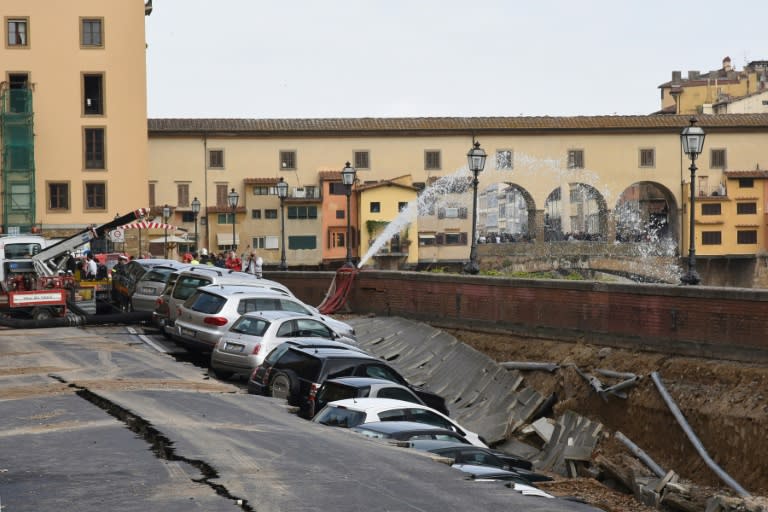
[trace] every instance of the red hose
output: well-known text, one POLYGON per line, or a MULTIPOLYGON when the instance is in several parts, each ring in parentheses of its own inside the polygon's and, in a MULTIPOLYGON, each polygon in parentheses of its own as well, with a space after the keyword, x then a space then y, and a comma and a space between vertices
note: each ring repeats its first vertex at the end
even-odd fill
POLYGON ((354 278, 358 271, 356 267, 352 266, 344 266, 339 268, 335 277, 322 303, 317 307, 321 314, 333 314, 343 307, 346 303, 349 292, 351 289, 354 278))

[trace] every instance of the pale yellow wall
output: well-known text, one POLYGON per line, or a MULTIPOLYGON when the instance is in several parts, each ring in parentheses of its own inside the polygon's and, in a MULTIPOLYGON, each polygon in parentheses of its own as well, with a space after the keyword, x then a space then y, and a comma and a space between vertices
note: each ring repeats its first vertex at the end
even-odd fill
POLYGON ((756 94, 717 106, 714 113, 723 114, 741 114, 764 113, 768 113, 768 104, 764 104, 763 102, 768 101, 768 89, 759 94, 756 94))
MULTIPOLYGON (((398 206, 399 202, 409 203, 416 198, 416 191, 411 189, 398 186, 385 185, 369 189, 365 189, 360 192, 360 219, 361 259, 365 257, 370 245, 379 233, 368 234, 367 220, 390 222, 399 216, 398 206), (372 214, 370 206, 372 202, 380 202, 380 212, 372 214)), ((410 242, 406 263, 415 264, 418 260, 418 220, 414 219, 407 227, 407 238, 410 242)), ((373 266, 375 262, 372 257, 365 262, 365 266, 373 266)))
POLYGON ((106 222, 116 215, 147 206, 147 139, 144 0, 105 1, 101 0, 3 0, 0 4, 0 18, 7 16, 24 16, 29 18, 30 49, 7 49, 5 45, 6 33, 3 25, 3 42, 0 46, 0 73, 5 81, 9 72, 28 72, 34 88, 33 94, 37 201, 36 216, 45 229, 106 222), (82 126, 106 126, 106 171, 84 171, 82 126), (82 72, 104 73, 105 116, 82 116, 81 77, 82 72), (68 180, 71 188, 71 211, 67 213, 50 213, 46 211, 46 180, 68 180), (103 17, 104 45, 103 49, 80 49, 80 18, 84 17, 103 17), (83 181, 107 181, 107 210, 103 212, 84 212, 83 181))

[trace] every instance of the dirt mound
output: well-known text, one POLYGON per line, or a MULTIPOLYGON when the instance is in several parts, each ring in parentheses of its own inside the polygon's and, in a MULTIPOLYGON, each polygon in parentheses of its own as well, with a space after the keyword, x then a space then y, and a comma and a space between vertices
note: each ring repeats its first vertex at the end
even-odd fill
MULTIPOLYGON (((768 365, 672 356, 602 347, 580 343, 568 343, 521 337, 506 334, 445 329, 457 338, 499 362, 514 361, 553 362, 562 365, 556 372, 525 371, 526 384, 545 394, 556 393, 558 400, 554 410, 557 415, 568 409, 604 424, 608 434, 619 430, 645 451, 666 470, 673 470, 686 480, 698 485, 723 488, 723 484, 700 457, 670 412, 650 377, 651 372, 658 372, 665 386, 711 457, 744 488, 756 495, 768 496, 768 465, 764 461, 768 448, 768 365), (626 399, 611 396, 601 398, 575 368, 591 373, 597 368, 643 375, 637 386, 628 390, 626 399)), ((626 447, 607 438, 597 447, 604 456, 626 452, 626 447)), ((601 377, 606 386, 619 382, 601 377)))

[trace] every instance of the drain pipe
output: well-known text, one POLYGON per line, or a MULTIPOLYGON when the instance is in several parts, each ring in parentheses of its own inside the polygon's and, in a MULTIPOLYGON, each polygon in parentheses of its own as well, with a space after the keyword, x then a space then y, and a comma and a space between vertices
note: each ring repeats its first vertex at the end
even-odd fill
POLYGON ((659 392, 670 410, 701 457, 710 468, 716 473, 719 478, 735 491, 743 498, 750 497, 752 495, 739 485, 736 481, 714 462, 707 452, 700 441, 697 437, 688 423, 677 405, 673 400, 662 383, 658 372, 652 372, 651 377, 659 392))
POLYGON ((59 317, 40 319, 25 319, 0 316, 0 326, 22 329, 53 328, 54 327, 70 327, 88 325, 133 324, 147 322, 151 319, 151 312, 128 312, 115 314, 93 315, 75 314, 59 317))

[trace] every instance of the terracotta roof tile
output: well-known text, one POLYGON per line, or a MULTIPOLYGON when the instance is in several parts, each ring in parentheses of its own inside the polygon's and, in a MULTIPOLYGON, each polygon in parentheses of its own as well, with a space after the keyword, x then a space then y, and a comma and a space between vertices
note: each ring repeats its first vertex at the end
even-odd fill
MULTIPOLYGON (((291 134, 330 135, 365 132, 374 133, 454 132, 459 133, 488 133, 534 131, 546 131, 617 130, 621 131, 642 130, 679 130, 688 125, 689 115, 648 115, 642 116, 497 117, 361 118, 277 119, 148 119, 149 134, 156 136, 164 134, 182 135, 228 133, 235 133, 243 136, 262 137, 291 134)), ((768 128, 768 114, 726 114, 722 115, 698 115, 699 125, 705 128, 768 128)))
POLYGON ((727 171, 723 172, 725 176, 731 178, 768 178, 768 170, 754 169, 756 170, 727 171))
POLYGON ((246 184, 258 184, 273 185, 280 181, 280 179, 276 177, 267 177, 263 178, 255 177, 253 178, 246 178, 242 181, 246 184))
POLYGON ((361 191, 388 186, 401 188, 416 191, 420 190, 416 187, 411 186, 393 182, 388 180, 384 180, 374 183, 370 183, 362 185, 355 187, 355 191, 361 191))

